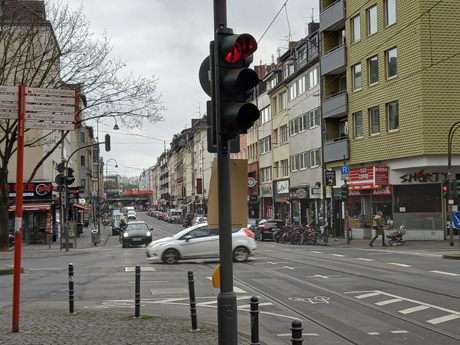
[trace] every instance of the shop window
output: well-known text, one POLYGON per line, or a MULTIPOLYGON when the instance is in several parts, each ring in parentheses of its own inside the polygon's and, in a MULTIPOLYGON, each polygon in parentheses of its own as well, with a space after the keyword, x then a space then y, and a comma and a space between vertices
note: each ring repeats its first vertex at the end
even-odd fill
POLYGON ((393 190, 395 203, 394 208, 395 213, 403 212, 407 213, 422 212, 442 212, 442 203, 443 199, 441 196, 441 189, 439 184, 423 184, 423 189, 421 184, 414 184, 412 185, 397 185, 393 186, 393 190))

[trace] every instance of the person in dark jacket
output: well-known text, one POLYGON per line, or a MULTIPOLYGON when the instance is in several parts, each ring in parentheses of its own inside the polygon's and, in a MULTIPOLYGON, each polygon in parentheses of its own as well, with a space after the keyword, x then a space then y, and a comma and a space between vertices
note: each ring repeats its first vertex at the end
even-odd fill
POLYGON ((378 211, 376 217, 375 215, 374 220, 376 223, 377 228, 376 229, 376 234, 375 236, 369 244, 370 247, 373 247, 373 243, 381 234, 382 238, 382 246, 387 246, 386 242, 385 244, 385 239, 383 223, 383 213, 380 211, 378 211))

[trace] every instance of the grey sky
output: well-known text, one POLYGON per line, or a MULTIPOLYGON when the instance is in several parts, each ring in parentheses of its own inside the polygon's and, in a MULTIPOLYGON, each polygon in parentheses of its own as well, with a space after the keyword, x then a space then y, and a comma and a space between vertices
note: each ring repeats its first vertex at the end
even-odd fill
MULTIPOLYGON (((208 97, 201 88, 198 78, 198 71, 202 61, 209 53, 209 43, 213 38, 213 0, 204 0, 64 0, 73 10, 83 4, 85 15, 91 23, 90 28, 99 37, 105 30, 110 38, 113 49, 112 56, 126 61, 126 73, 159 78, 158 90, 162 95, 162 103, 168 110, 162 113, 167 121, 155 124, 144 123, 143 130, 127 130, 120 126, 120 131, 113 131, 114 119, 109 119, 99 122, 99 137, 107 133, 111 134, 112 152, 102 154, 105 160, 112 158, 117 161, 119 168, 115 169, 112 160, 107 170, 130 176, 139 176, 142 170, 155 164, 165 145, 169 147, 172 136, 190 125, 190 120, 201 116, 205 113, 208 97)), ((237 33, 249 33, 259 41, 263 34, 268 29, 261 41, 252 65, 269 64, 278 56, 278 48, 282 54, 286 51, 289 34, 294 42, 305 36, 307 23, 311 21, 312 14, 317 22, 319 13, 317 0, 227 0, 227 25, 237 33), (282 10, 270 28, 268 28, 281 8, 282 10)))

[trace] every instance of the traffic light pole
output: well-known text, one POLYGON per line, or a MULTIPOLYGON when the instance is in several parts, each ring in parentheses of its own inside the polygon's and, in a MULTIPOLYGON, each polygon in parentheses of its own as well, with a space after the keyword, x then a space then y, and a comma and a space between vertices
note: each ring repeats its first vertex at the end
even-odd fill
POLYGON ((447 206, 449 209, 450 222, 449 226, 450 246, 454 246, 453 231, 453 208, 449 203, 450 197, 451 199, 453 194, 452 191, 452 174, 449 167, 449 169, 447 174, 448 182, 448 193, 449 197, 447 200, 447 206))

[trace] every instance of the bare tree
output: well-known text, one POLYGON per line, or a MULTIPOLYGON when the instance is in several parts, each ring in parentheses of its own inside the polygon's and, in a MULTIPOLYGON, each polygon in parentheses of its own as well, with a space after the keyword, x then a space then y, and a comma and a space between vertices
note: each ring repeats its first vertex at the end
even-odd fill
MULTIPOLYGON (((154 123, 163 120, 161 113, 164 109, 160 102, 161 95, 157 91, 158 80, 154 76, 150 78, 136 77, 131 74, 124 74, 125 62, 111 58, 110 40, 105 33, 102 37, 96 37, 90 30, 90 25, 83 13, 83 7, 74 10, 59 2, 54 2, 9 0, 0 2, 0 85, 24 85, 34 87, 69 89, 79 89, 80 107, 77 123, 90 119, 114 116, 127 128, 141 127, 144 120, 154 123)), ((17 120, 7 119, 0 119, 0 251, 8 251, 8 209, 11 203, 8 198, 8 165, 17 148, 17 120)), ((43 147, 43 156, 37 158, 36 166, 25 180, 31 182, 37 170, 61 144, 67 133, 58 136, 49 131, 27 130, 25 147, 43 147)))

